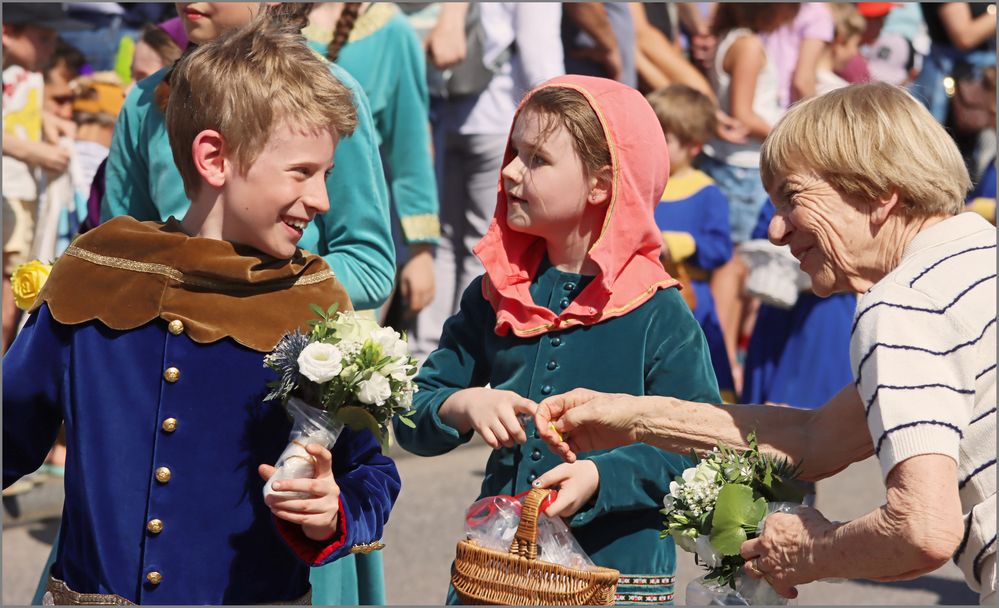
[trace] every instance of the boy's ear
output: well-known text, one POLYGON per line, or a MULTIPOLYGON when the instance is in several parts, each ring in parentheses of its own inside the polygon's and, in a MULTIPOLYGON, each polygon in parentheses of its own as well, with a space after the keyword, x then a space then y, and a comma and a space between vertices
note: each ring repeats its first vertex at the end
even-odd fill
POLYGON ((205 130, 198 133, 192 144, 192 158, 195 168, 206 183, 215 188, 221 188, 225 183, 225 175, 226 163, 224 138, 219 132, 212 130, 205 130))
POLYGON ((605 165, 591 177, 591 188, 587 200, 588 204, 601 205, 609 201, 612 187, 613 177, 613 172, 610 165, 605 165))

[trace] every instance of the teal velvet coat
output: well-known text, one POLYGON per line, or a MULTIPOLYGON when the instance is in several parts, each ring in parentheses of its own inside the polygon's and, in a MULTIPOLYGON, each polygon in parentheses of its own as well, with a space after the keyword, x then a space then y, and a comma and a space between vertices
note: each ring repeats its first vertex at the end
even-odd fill
MULTIPOLYGON (((419 389, 414 398, 416 429, 396 422, 394 429, 401 447, 423 456, 441 455, 471 440, 472 433, 461 434, 440 420, 437 411, 448 397, 463 388, 489 385, 494 389, 509 390, 536 401, 580 387, 601 391, 645 395, 667 395, 698 402, 721 402, 704 335, 676 288, 662 289, 642 305, 627 314, 591 326, 575 327, 530 338, 495 335, 495 313, 482 294, 482 278, 473 282, 463 295, 460 311, 445 324, 439 349, 432 353, 416 378, 419 389)), ((578 541, 597 564, 618 569, 622 576, 618 589, 618 603, 665 603, 672 600, 676 550, 671 539, 660 540, 662 501, 670 480, 692 464, 688 458, 642 444, 579 455, 596 463, 600 476, 600 487, 593 500, 569 520, 578 541)), ((533 480, 562 461, 547 449, 531 422, 527 423, 527 444, 492 451, 479 497, 501 494, 514 495, 530 488, 533 480)), ((544 261, 529 289, 534 301, 560 313, 593 278, 562 272, 544 261)))

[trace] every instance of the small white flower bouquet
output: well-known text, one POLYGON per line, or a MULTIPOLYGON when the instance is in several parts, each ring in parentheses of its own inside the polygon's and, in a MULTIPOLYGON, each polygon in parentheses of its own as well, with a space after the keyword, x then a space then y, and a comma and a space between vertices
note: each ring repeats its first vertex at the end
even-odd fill
POLYGON ((760 453, 754 432, 748 436, 749 450, 741 451, 724 447, 716 448, 702 457, 692 452, 696 464, 670 483, 661 512, 666 516, 662 537, 671 536, 680 548, 695 554, 695 560, 709 571, 705 576, 692 582, 687 589, 687 605, 725 604, 729 605, 786 604, 787 600, 778 595, 766 582, 744 577, 740 571, 746 561, 739 555, 742 543, 759 535, 763 521, 768 514, 775 511, 787 511, 803 501, 803 494, 794 482, 798 470, 785 460, 760 453))
POLYGON ((331 448, 345 425, 354 430, 369 429, 385 448, 389 440, 388 426, 394 415, 411 427, 412 399, 417 387, 413 380, 417 370, 417 361, 408 354, 406 338, 391 328, 380 327, 375 321, 364 318, 353 312, 336 312, 336 305, 326 311, 312 305, 319 318, 309 322, 312 329, 307 335, 297 330, 284 336, 275 349, 264 358, 264 364, 279 374, 265 400, 282 400, 293 420, 290 442, 278 460, 275 473, 264 487, 264 494, 291 495, 295 493, 275 492, 270 486, 277 480, 314 476, 314 461, 304 448, 311 442, 331 448))

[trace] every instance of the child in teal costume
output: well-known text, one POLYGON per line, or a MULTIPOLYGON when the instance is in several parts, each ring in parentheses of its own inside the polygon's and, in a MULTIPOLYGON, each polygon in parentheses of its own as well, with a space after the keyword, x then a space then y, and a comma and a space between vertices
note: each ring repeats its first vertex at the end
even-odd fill
MULTIPOLYGON (((378 308, 390 294, 395 271, 395 265, 389 220, 387 192, 368 100, 355 80, 343 69, 331 63, 329 67, 334 76, 351 90, 358 108, 359 124, 353 135, 338 144, 335 161, 337 168, 326 181, 332 209, 309 224, 300 242, 301 248, 324 257, 347 290, 356 308, 360 310, 378 308)), ((127 98, 116 125, 106 171, 106 190, 102 205, 102 221, 122 214, 141 220, 165 221, 171 216, 182 218, 189 206, 167 139, 163 113, 157 102, 157 89, 170 69, 166 68, 138 83, 127 98)), ((258 3, 179 3, 178 8, 192 45, 215 39, 225 29, 246 24, 262 5, 258 3)))
POLYGON ((577 539, 596 564, 619 569, 618 604, 660 604, 672 602, 676 552, 671 539, 660 540, 662 500, 670 480, 690 465, 689 459, 644 445, 589 453, 574 464, 563 464, 541 441, 532 420, 539 400, 580 387, 639 395, 700 395, 710 403, 720 399, 704 335, 659 259, 662 238, 652 216, 670 172, 665 140, 653 111, 637 91, 608 79, 566 75, 547 82, 527 95, 518 111, 506 151, 492 226, 475 250, 487 271, 464 292, 459 312, 445 323, 440 347, 430 355, 416 379, 414 430, 398 422, 394 427, 400 446, 425 457, 445 453, 465 443, 477 432, 493 449, 479 496, 515 495, 534 486, 560 488, 557 500, 547 509, 548 515, 566 517, 577 539))
MULTIPOLYGON (((412 318, 433 299, 433 249, 440 235, 438 196, 431 156, 424 52, 414 32, 397 7, 390 3, 372 3, 362 10, 361 3, 318 3, 310 15, 310 25, 302 31, 312 48, 346 70, 356 79, 369 101, 377 140, 388 170, 388 183, 392 208, 401 228, 401 238, 408 251, 399 255, 398 297, 402 297, 405 318, 412 318)), ((313 601, 315 605, 384 605, 386 600, 381 551, 339 561, 312 571, 313 601)))

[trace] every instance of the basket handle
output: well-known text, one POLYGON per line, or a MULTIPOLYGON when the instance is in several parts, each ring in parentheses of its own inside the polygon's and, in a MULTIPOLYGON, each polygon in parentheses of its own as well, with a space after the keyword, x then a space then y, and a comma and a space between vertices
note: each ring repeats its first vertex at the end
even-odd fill
POLYGON ((540 507, 545 498, 547 498, 551 490, 543 488, 532 488, 528 493, 525 500, 516 534, 510 548, 510 553, 533 560, 537 558, 537 526, 540 507))

